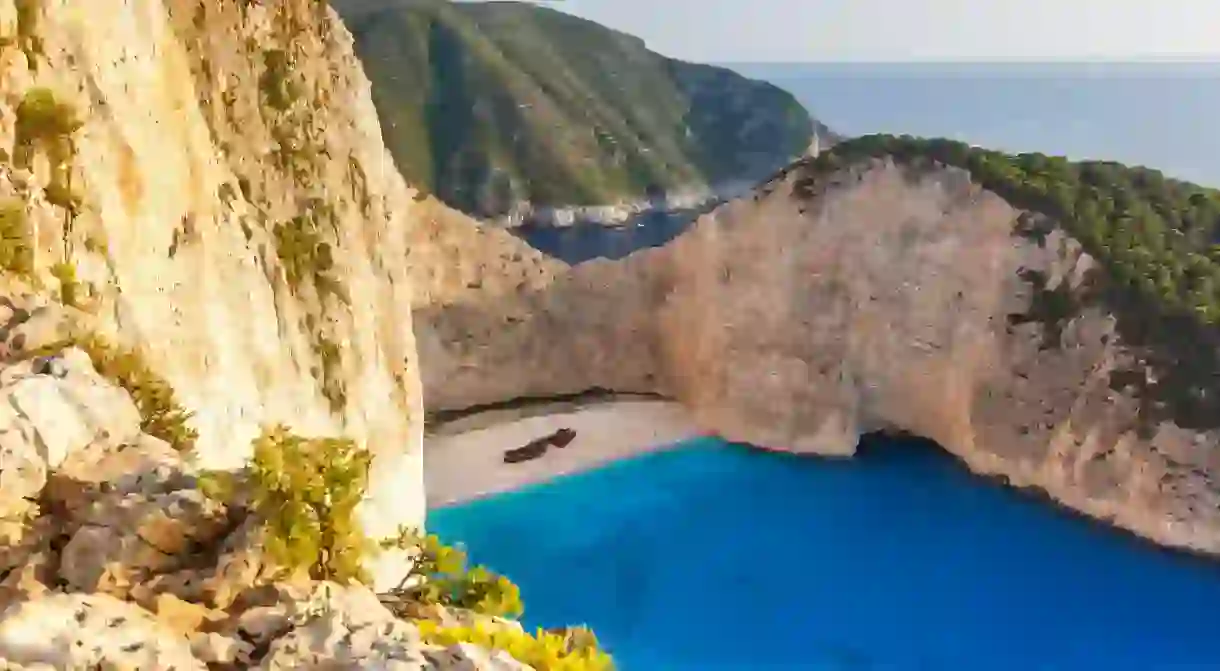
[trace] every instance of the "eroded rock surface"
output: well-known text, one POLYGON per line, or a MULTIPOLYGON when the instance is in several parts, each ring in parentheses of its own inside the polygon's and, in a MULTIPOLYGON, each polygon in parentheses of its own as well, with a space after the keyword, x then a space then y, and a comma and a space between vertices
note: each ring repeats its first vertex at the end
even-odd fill
MULTIPOLYGON (((249 443, 265 424, 283 423, 309 435, 345 435, 372 449, 380 463, 363 518, 371 533, 388 535, 401 523, 416 525, 422 518, 424 501, 419 460, 422 413, 411 324, 412 277, 431 278, 428 269, 412 268, 412 251, 424 262, 440 244, 414 225, 427 205, 415 202, 384 148, 367 81, 352 51, 351 36, 327 4, 306 0, 156 0, 110 3, 0 1, 0 210, 5 226, 5 297, 15 295, 21 283, 49 288, 89 318, 31 308, 1 316, 5 352, 34 350, 64 336, 75 321, 141 353, 151 368, 170 382, 199 434, 198 460, 205 467, 239 467, 248 456, 249 443)), ((40 378, 11 390, 8 414, 88 412, 100 414, 91 422, 64 421, 57 430, 37 418, 51 462, 105 424, 130 416, 129 410, 113 415, 105 398, 63 398, 56 380, 40 378)), ((6 460, 26 471, 37 467, 3 445, 6 460)), ((22 423, 1 418, 7 436, 20 434, 22 423)))
POLYGON ((732 440, 801 452, 850 456, 862 432, 899 429, 935 440, 978 472, 1000 475, 1017 485, 1040 487, 1065 504, 1167 544, 1220 553, 1220 434, 1213 428, 1164 419, 1148 422, 1152 403, 1119 383, 1119 371, 1158 376, 1117 329, 1118 319, 1101 304, 1078 305, 1071 314, 1053 314, 1055 297, 1080 293, 1097 264, 1061 231, 1029 236, 1027 216, 973 183, 963 170, 912 170, 879 160, 817 180, 798 168, 762 187, 754 197, 734 201, 701 218, 692 229, 663 248, 641 251, 623 260, 583 263, 545 288, 513 299, 477 299, 416 312, 428 410, 458 409, 523 397, 545 397, 597 388, 628 392, 655 392, 683 401, 706 428, 732 440))
MULTIPOLYGON (((163 441, 143 433, 127 392, 93 370, 88 356, 71 348, 35 359, 0 360, 0 398, 12 399, 28 388, 51 384, 57 399, 108 399, 111 412, 103 419, 84 411, 51 419, 32 411, 14 417, 25 428, 12 436, 4 459, 6 509, 0 517, 0 668, 69 670, 111 668, 163 671, 261 669, 529 670, 506 654, 466 645, 445 648, 424 642, 416 622, 389 610, 372 588, 292 577, 271 559, 266 528, 249 507, 249 492, 235 491, 220 501, 204 494, 197 465, 163 441), (43 437, 53 431, 81 438, 59 441, 63 449, 50 458, 43 437)), ((488 626, 508 626, 499 620, 433 605, 423 617, 445 624, 487 621, 488 626)))
POLYGON ((57 669, 73 669, 92 668, 104 662, 116 665, 120 668, 160 669, 176 668, 185 671, 204 671, 207 667, 193 656, 187 639, 164 627, 149 613, 135 605, 104 595, 60 594, 16 604, 0 616, 0 657, 19 664, 45 664, 57 669))

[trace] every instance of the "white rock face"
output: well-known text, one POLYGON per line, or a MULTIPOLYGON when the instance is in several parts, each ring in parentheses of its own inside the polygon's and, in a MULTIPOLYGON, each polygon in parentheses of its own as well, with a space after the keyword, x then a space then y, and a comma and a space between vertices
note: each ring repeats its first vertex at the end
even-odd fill
POLYGON ((189 641, 163 626, 149 613, 135 605, 105 595, 57 594, 15 605, 0 616, 0 659, 23 665, 45 664, 57 669, 77 669, 94 668, 104 662, 123 668, 159 671, 174 669, 181 671, 206 671, 206 666, 192 655, 189 641))
POLYGON ((504 651, 489 651, 470 644, 455 644, 443 650, 426 652, 425 655, 430 664, 429 669, 442 669, 456 671, 528 671, 533 668, 516 660, 504 651))
POLYGON ((47 470, 59 467, 71 455, 92 445, 119 445, 140 435, 140 417, 129 395, 98 375, 87 356, 79 350, 70 349, 57 356, 30 360, 5 368, 0 375, 0 518, 21 515, 45 485, 47 470))
MULTIPOLYGON (((0 668, 188 670, 230 664, 237 668, 449 668, 429 660, 414 624, 394 618, 367 586, 266 605, 257 601, 284 576, 269 562, 261 523, 237 502, 205 498, 195 478, 198 468, 238 468, 249 457, 251 440, 267 425, 285 424, 297 435, 351 437, 374 453, 371 488, 360 512, 366 533, 374 538, 422 523, 424 498, 420 456, 423 410, 411 316, 413 306, 443 304, 472 289, 510 292, 544 284, 556 269, 500 231, 485 231, 429 200, 416 201, 390 162, 350 37, 327 4, 307 0, 106 0, 0 1, 0 217, 4 224, 0 306, 0 668), (66 337, 95 331, 133 352, 170 383, 200 435, 193 462, 141 429, 140 404, 94 369, 88 355, 65 345, 66 337), (267 652, 244 640, 252 631, 267 652)), ((399 584, 403 557, 385 553, 370 568, 379 585, 399 584)), ((481 660, 503 665, 504 657, 471 650, 453 658, 456 665, 481 660)))
MULTIPOLYGON (((37 274, 53 288, 59 283, 46 271, 57 262, 74 266, 82 303, 103 333, 140 351, 153 369, 171 382, 199 434, 198 465, 209 469, 241 466, 262 426, 282 422, 301 435, 343 435, 369 447, 376 455, 374 486, 361 514, 371 535, 389 535, 399 524, 418 525, 424 516, 420 450, 423 414, 411 317, 413 276, 435 285, 433 270, 411 267, 439 240, 424 235, 418 221, 430 206, 415 202, 385 151, 367 82, 352 52, 351 36, 325 3, 285 0, 257 3, 232 0, 50 1, 32 3, 33 12, 18 13, 15 0, 0 0, 0 149, 0 204, 24 217, 37 274), (21 101, 49 92, 81 121, 66 160, 18 132, 21 101), (80 205, 68 207, 63 191, 71 191, 80 205)), ((12 446, 14 440, 40 442, 40 461, 56 464, 102 431, 125 427, 132 408, 85 385, 38 377, 8 387, 0 424, 0 448, 8 468, 36 472, 38 460, 12 446)), ((9 340, 44 343, 61 329, 55 319, 28 315, 9 340)), ((392 562, 374 570, 388 585, 399 568, 392 562)))
POLYGON ((377 669, 389 671, 418 671, 424 669, 427 662, 423 655, 419 631, 414 626, 396 618, 380 603, 375 595, 363 588, 349 588, 324 583, 317 587, 310 601, 301 605, 296 625, 291 632, 275 640, 259 668, 265 671, 285 671, 312 668, 377 669))
POLYGON ((0 406, 10 410, 14 421, 27 420, 35 429, 34 439, 41 447, 48 467, 57 468, 72 454, 97 441, 119 444, 135 438, 140 432, 140 416, 128 393, 98 375, 88 357, 80 350, 71 348, 56 356, 32 361, 5 371, 8 382, 0 390, 0 406), (41 375, 32 373, 35 367, 45 370, 41 375), (28 374, 21 371, 26 368, 30 369, 28 374))
MULTIPOLYGON (((67 416, 91 441, 71 447, 55 467, 43 458, 41 423, 26 419, 25 442, 15 441, 14 454, 27 456, 32 469, 5 468, 6 499, 27 504, 15 514, 0 516, 0 668, 71 670, 87 668, 186 670, 210 667, 278 669, 529 670, 506 654, 463 645, 444 650, 425 644, 415 623, 393 615, 369 587, 292 581, 269 558, 263 523, 245 507, 249 492, 235 492, 222 502, 205 496, 189 462, 164 441, 139 433, 138 419, 116 411, 110 419, 122 422, 110 432, 95 431, 86 414, 67 416)), ((125 396, 125 392, 93 372, 89 359, 70 349, 64 354, 0 367, 0 396, 39 380, 66 385, 68 398, 81 395, 73 384, 94 390, 99 397, 125 396)), ((446 609, 436 608, 442 618, 459 622, 446 609)))

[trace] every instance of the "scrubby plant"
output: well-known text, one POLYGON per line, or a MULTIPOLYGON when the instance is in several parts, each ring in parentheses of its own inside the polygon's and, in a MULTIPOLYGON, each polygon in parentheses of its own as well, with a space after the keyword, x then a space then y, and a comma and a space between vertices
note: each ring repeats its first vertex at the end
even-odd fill
POLYGON ((368 581, 361 562, 371 546, 362 533, 355 511, 365 492, 372 455, 349 439, 329 438, 305 438, 292 434, 282 425, 267 429, 254 443, 250 475, 253 511, 263 520, 267 533, 267 547, 273 559, 286 570, 313 578, 341 582, 368 581))
POLYGON ((104 231, 96 231, 85 236, 84 243, 84 248, 89 252, 103 255, 107 255, 109 251, 108 244, 104 231))
POLYGON ((71 189, 72 160, 76 154, 72 136, 83 125, 73 106, 57 99, 53 91, 47 88, 39 87, 28 90, 16 109, 15 160, 18 166, 27 166, 32 162, 35 151, 40 148, 46 151, 51 168, 51 179, 45 190, 46 199, 52 204, 65 209, 71 217, 79 211, 83 199, 71 189))
MULTIPOLYGON (((1220 208, 1220 191, 1167 177, 1155 170, 1101 161, 1072 162, 1063 157, 1032 153, 1013 155, 948 140, 872 134, 844 142, 803 163, 813 169, 802 183, 812 186, 818 176, 869 158, 888 156, 908 164, 930 165, 941 163, 969 170, 973 179, 1021 208, 1051 216, 1107 268, 1116 282, 1161 312, 1176 313, 1208 326, 1220 325, 1220 261, 1210 256, 1207 249, 1216 239, 1220 208)), ((1046 234, 1025 224, 1017 227, 1017 234, 1038 239, 1046 234)))
POLYGON ((19 46, 25 53, 32 69, 36 67, 36 58, 43 53, 43 46, 41 38, 38 34, 41 10, 41 0, 16 0, 15 5, 17 16, 17 40, 19 46))
POLYGON ((16 198, 0 199, 0 269, 23 276, 32 274, 34 263, 33 236, 24 202, 16 198))
POLYGON ((482 566, 468 567, 465 552, 458 548, 444 544, 434 535, 421 536, 412 530, 401 529, 397 538, 383 541, 382 548, 399 547, 419 549, 414 565, 404 582, 414 586, 398 590, 402 595, 417 603, 436 604, 461 608, 492 616, 514 618, 519 617, 523 612, 519 588, 507 578, 490 571, 482 566))
POLYGON ((462 550, 441 543, 436 536, 422 536, 404 526, 395 537, 375 542, 364 536, 355 512, 367 489, 372 454, 349 439, 324 437, 307 438, 291 433, 286 427, 279 425, 265 429, 253 443, 253 456, 244 473, 209 472, 199 477, 199 487, 207 496, 220 500, 234 500, 239 488, 249 489, 251 511, 262 521, 267 532, 267 546, 274 561, 286 572, 321 580, 368 582, 362 563, 371 553, 400 548, 414 553, 413 567, 402 583, 414 586, 393 591, 415 603, 459 607, 488 615, 514 617, 522 613, 519 590, 512 582, 479 566, 468 568, 462 550))
POLYGON ((19 163, 28 163, 35 145, 42 144, 51 155, 52 164, 57 166, 69 160, 72 154, 71 137, 82 125, 74 107, 67 103, 59 101, 52 90, 44 87, 38 87, 27 90, 16 110, 15 144, 18 149, 19 163))
POLYGON ((202 470, 195 475, 196 486, 205 496, 215 501, 227 504, 237 499, 238 489, 247 484, 246 473, 220 470, 202 470))
POLYGON ((320 368, 314 373, 320 384, 323 395, 327 400, 331 411, 338 414, 346 404, 347 398, 345 385, 341 375, 341 351, 338 345, 314 327, 310 332, 312 345, 316 355, 320 358, 321 362, 320 368))
POLYGON ((284 267, 286 278, 291 288, 295 291, 307 280, 313 280, 320 293, 326 293, 325 287, 332 287, 338 284, 338 280, 330 275, 334 265, 333 254, 330 244, 325 241, 312 218, 302 215, 289 221, 276 224, 272 231, 275 242, 277 255, 284 267))
POLYGON ((271 49, 263 52, 264 71, 259 81, 260 89, 269 106, 277 110, 283 111, 289 108, 297 95, 288 77, 291 70, 290 58, 286 51, 279 49, 271 49))
POLYGON ((504 651, 517 660, 539 671, 610 671, 615 668, 611 657, 597 647, 596 637, 582 627, 583 636, 574 636, 570 633, 554 633, 539 629, 534 635, 512 628, 477 623, 473 626, 443 626, 436 622, 424 620, 417 624, 425 642, 446 646, 462 643, 471 643, 485 648, 504 651))
POLYGON ((75 265, 69 262, 55 263, 51 268, 51 273, 60 283, 60 302, 71 307, 80 307, 79 294, 82 285, 77 281, 75 265))
POLYGON ((1064 157, 1030 153, 1013 155, 948 140, 876 135, 850 139, 796 165, 793 195, 814 195, 829 182, 820 178, 873 158, 888 157, 900 165, 926 169, 939 163, 967 170, 973 180, 1019 208, 1038 215, 1014 226, 1013 234, 1036 244, 1046 244, 1049 232, 1059 227, 1098 262, 1078 286, 1067 286, 1036 273, 1021 273, 1033 291, 1030 311, 1009 316, 1010 325, 1033 320, 1043 324, 1043 348, 1061 348, 1063 328, 1084 309, 1102 309, 1113 316, 1118 343, 1132 353, 1109 374, 1109 387, 1117 393, 1134 395, 1139 402, 1138 430, 1150 439, 1166 421, 1184 429, 1212 430, 1220 427, 1220 395, 1213 393, 1220 371, 1220 195, 1220 190, 1170 178, 1156 170, 1106 161, 1071 161, 1064 157))
POLYGON ((72 190, 70 183, 70 172, 67 165, 60 165, 53 172, 52 179, 46 187, 44 192, 48 203, 66 210, 72 213, 78 213, 83 203, 83 198, 79 193, 72 190))
POLYGON ((77 347, 87 354, 98 373, 129 392, 141 416, 141 431, 164 440, 182 454, 189 456, 193 451, 199 434, 186 423, 192 415, 181 406, 170 383, 151 369, 139 351, 114 345, 98 334, 90 333, 70 337, 31 353, 35 355, 59 351, 67 347, 77 347))
MULTIPOLYGON (((403 526, 396 537, 373 543, 364 536, 355 513, 367 487, 372 455, 349 439, 301 437, 290 433, 283 425, 269 428, 254 442, 251 466, 241 475, 215 471, 198 477, 199 488, 209 497, 232 501, 239 487, 249 488, 251 511, 264 523, 267 550, 282 570, 294 575, 339 582, 368 582, 362 562, 370 553, 398 548, 414 552, 413 566, 400 589, 391 591, 403 601, 418 604, 434 604, 465 609, 488 616, 517 618, 523 612, 519 590, 511 581, 480 566, 468 567, 464 551, 444 544, 434 535, 423 536, 403 526)), ((596 636, 584 626, 529 635, 511 626, 490 624, 450 627, 427 620, 417 622, 426 641, 444 645, 467 642, 503 651, 541 671, 613 671, 612 658, 599 648, 596 636)))

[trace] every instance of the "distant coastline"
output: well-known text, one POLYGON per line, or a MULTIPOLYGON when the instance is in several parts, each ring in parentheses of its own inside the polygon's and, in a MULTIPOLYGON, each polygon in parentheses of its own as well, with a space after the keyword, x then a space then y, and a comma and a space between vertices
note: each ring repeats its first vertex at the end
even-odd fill
POLYGON ((724 65, 748 77, 766 80, 792 93, 817 118, 847 136, 883 133, 948 138, 1013 153, 1032 152, 1065 156, 1073 160, 1103 160, 1154 167, 1168 176, 1211 186, 1220 186, 1220 135, 1215 134, 1213 110, 1220 108, 1220 62, 1165 60, 1139 61, 1021 62, 944 62, 736 63, 724 65))
POLYGON ((719 185, 712 189, 692 189, 670 193, 654 198, 595 205, 537 206, 527 203, 521 203, 509 214, 487 220, 492 225, 503 228, 540 227, 555 228, 566 228, 584 224, 608 226, 628 226, 644 215, 659 213, 665 214, 693 210, 702 210, 719 203, 748 193, 755 185, 754 181, 741 180, 737 182, 719 185))
POLYGON ((1220 74, 1220 61, 1194 60, 1099 60, 1077 61, 845 61, 823 62, 753 62, 719 63, 715 65, 731 69, 747 76, 755 76, 759 71, 769 73, 815 69, 822 72, 839 72, 856 76, 875 74, 934 74, 941 75, 964 74, 974 76, 1039 76, 1094 73, 1115 74, 1177 75, 1184 74, 1220 74))

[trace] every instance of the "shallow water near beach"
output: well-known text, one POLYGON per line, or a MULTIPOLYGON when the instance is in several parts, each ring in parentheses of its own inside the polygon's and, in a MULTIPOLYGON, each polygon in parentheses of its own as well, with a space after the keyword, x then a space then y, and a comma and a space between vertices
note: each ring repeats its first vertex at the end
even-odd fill
POLYGON ((1166 551, 972 475, 944 452, 919 442, 877 441, 852 460, 833 461, 754 451, 712 439, 697 439, 676 447, 506 494, 430 511, 428 527, 447 541, 465 544, 473 560, 508 575, 521 586, 527 627, 589 623, 623 671, 830 669, 1021 669, 1220 669, 1220 641, 1214 617, 1220 598, 1220 564, 1166 551))

